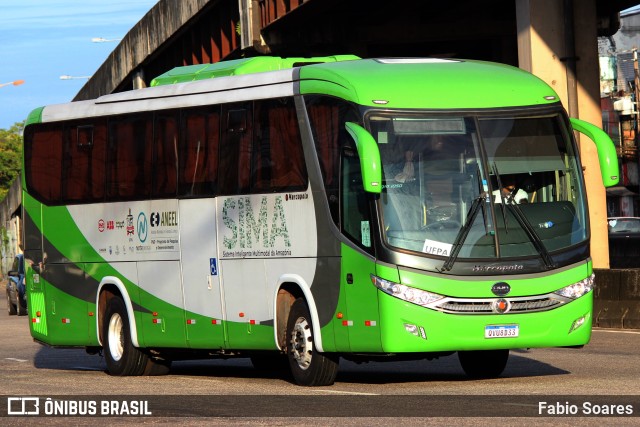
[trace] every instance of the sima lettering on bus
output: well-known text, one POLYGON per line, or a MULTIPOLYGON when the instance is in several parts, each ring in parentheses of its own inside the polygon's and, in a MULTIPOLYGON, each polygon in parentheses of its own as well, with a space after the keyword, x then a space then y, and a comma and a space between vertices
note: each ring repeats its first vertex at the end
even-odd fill
POLYGON ((224 236, 224 245, 227 250, 235 249, 238 244, 240 249, 250 249, 258 246, 262 238, 262 248, 274 248, 277 239, 282 239, 285 247, 291 247, 282 196, 276 196, 273 208, 269 210, 267 196, 263 196, 260 205, 257 217, 249 197, 243 197, 236 199, 225 199, 223 206, 223 223, 231 233, 224 236))

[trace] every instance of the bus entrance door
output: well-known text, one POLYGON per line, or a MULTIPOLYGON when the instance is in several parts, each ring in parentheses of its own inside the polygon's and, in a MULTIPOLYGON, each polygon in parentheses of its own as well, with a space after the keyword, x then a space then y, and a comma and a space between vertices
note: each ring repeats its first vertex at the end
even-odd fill
POLYGON ((188 199, 179 201, 180 235, 182 273, 182 285, 186 319, 187 341, 190 348, 223 348, 225 342, 223 326, 223 319, 222 300, 217 249, 216 214, 215 199, 188 199))

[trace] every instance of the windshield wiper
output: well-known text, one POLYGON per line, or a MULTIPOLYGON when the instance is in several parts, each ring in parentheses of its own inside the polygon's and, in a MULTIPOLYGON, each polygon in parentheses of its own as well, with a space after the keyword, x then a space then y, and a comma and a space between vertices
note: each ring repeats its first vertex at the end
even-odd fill
POLYGON ((469 210, 466 221, 458 233, 453 243, 451 253, 443 265, 440 271, 450 271, 456 260, 464 242, 466 239, 478 213, 482 207, 484 218, 485 231, 488 233, 486 219, 486 215, 484 203, 486 196, 486 192, 482 192, 474 200, 472 205, 469 210))
MULTIPOLYGON (((502 181, 500 175, 498 171, 497 165, 494 161, 493 167, 498 187, 498 192, 500 199, 500 206, 503 218, 504 225, 505 229, 505 233, 508 233, 508 222, 506 212, 505 204, 505 199, 502 195, 502 181)), ((510 194, 505 197, 511 197, 511 192, 510 194)))
MULTIPOLYGON (((531 224, 518 205, 512 192, 504 198, 500 192, 501 202, 501 206, 505 227, 505 233, 508 233, 507 221, 507 217, 505 209, 509 208, 518 222, 520 226, 524 229, 525 233, 536 249, 541 256, 545 265, 549 270, 555 267, 553 260, 540 238, 535 231, 531 224)), ((493 169, 501 192, 502 187, 501 180, 497 165, 494 161, 493 169)))
POLYGON ((519 224, 525 231, 528 237, 541 256, 547 268, 551 269, 555 267, 555 263, 537 233, 516 202, 513 197, 509 197, 506 206, 510 208, 519 224))

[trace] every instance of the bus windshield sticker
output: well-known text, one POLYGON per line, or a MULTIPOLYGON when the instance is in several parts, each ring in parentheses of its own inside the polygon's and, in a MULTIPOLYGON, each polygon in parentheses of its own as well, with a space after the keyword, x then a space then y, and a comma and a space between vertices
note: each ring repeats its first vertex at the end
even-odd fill
POLYGON ((361 228, 362 244, 366 247, 371 247, 370 229, 370 225, 369 221, 361 221, 361 228))
POLYGON ((449 256, 452 248, 452 244, 447 243, 428 239, 425 240, 422 251, 423 252, 433 255, 445 256, 449 256))

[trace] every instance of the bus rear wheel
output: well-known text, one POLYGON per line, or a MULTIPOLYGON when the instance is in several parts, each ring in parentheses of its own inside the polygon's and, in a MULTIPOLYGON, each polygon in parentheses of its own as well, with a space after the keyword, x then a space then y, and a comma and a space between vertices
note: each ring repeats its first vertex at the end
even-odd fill
POLYGON ((505 369, 509 356, 509 350, 483 350, 481 351, 458 351, 458 357, 461 365, 464 371, 469 377, 477 379, 484 378, 494 378, 500 376, 505 369))
POLYGON ((171 362, 167 360, 154 359, 133 345, 131 338, 130 325, 125 305, 121 297, 113 297, 109 301, 104 317, 103 324, 104 353, 108 371, 110 375, 119 376, 163 375, 169 372, 171 362))
POLYGON ((334 383, 338 369, 338 356, 320 353, 315 349, 312 324, 309 308, 303 298, 298 298, 291 307, 287 324, 287 353, 292 376, 297 385, 310 386, 326 386, 334 383))

